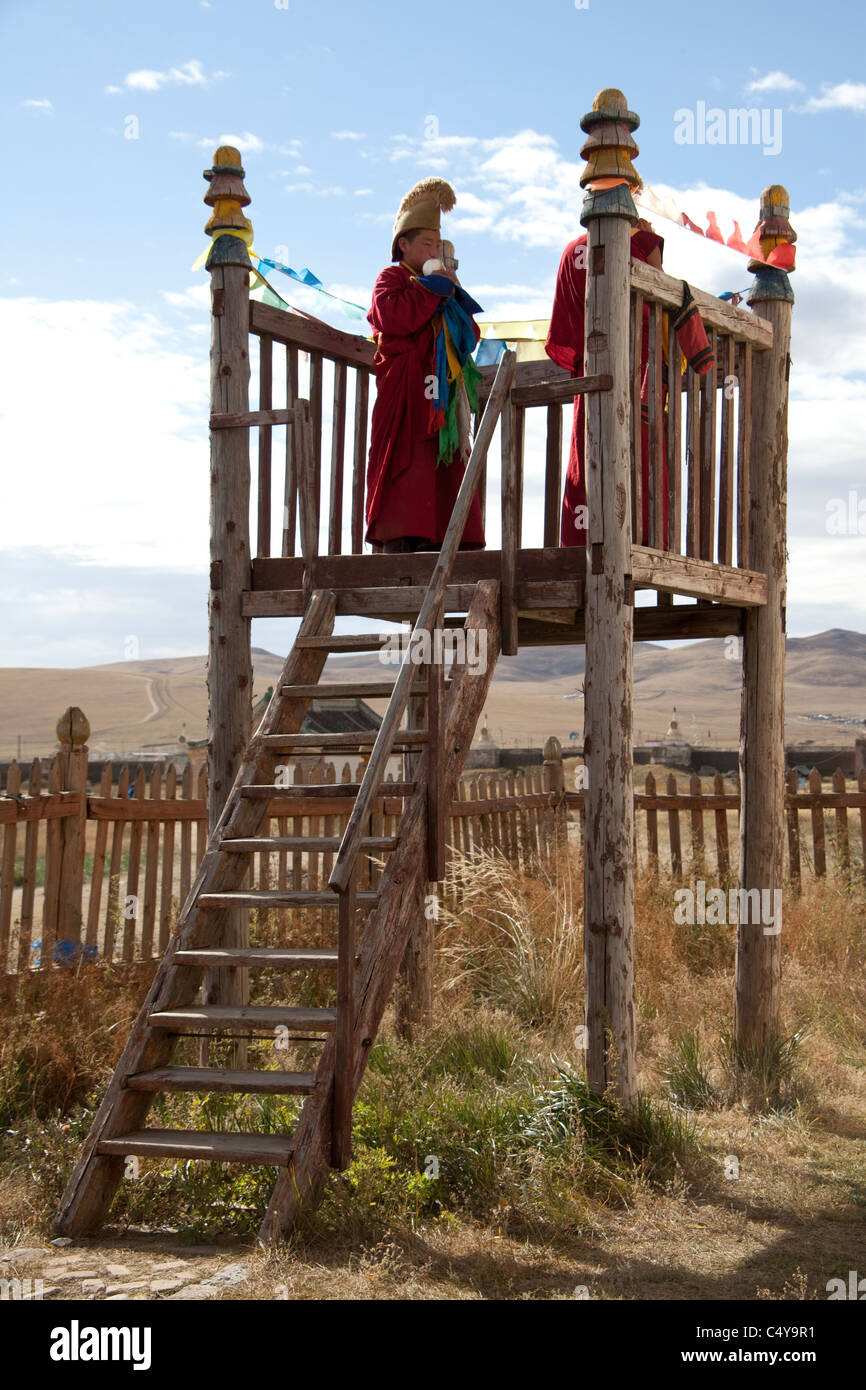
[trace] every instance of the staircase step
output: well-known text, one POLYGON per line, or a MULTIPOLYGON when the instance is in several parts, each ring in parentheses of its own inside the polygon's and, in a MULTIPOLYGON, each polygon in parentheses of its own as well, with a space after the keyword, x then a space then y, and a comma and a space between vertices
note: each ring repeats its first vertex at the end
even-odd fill
POLYGON ((315 1088, 315 1075, 311 1073, 263 1070, 237 1070, 201 1067, 166 1066, 155 1070, 133 1074, 126 1079, 126 1088, 137 1091, 174 1092, 288 1094, 311 1094, 315 1088))
POLYGON ((293 1137, 286 1135, 226 1132, 189 1131, 152 1129, 138 1131, 97 1142, 97 1152, 101 1154, 156 1156, 201 1159, 228 1162, 243 1162, 267 1165, 288 1166, 293 1149, 293 1137))
POLYGON ((217 1032, 270 1034, 278 1027, 286 1027, 290 1031, 331 1032, 336 1027, 336 1008, 322 1008, 277 1006, 224 1005, 201 1005, 192 1007, 162 1010, 150 1013, 147 1024, 152 1028, 179 1033, 210 1033, 217 1032))
MULTIPOLYGON (((345 682, 322 682, 315 684, 282 685, 279 690, 282 696, 288 698, 390 698, 394 688, 394 681, 345 682)), ((411 692, 413 696, 427 694, 427 684, 421 680, 412 684, 411 692)))
POLYGON ((319 948, 288 948, 223 947, 225 948, 179 949, 174 956, 174 964, 185 966, 244 966, 270 968, 286 970, 320 968, 336 969, 338 964, 338 950, 319 948))
MULTIPOLYGON (((220 849, 234 852, 247 853, 286 851, 337 851, 342 843, 341 836, 322 837, 289 836, 285 837, 223 839, 220 844, 220 849)), ((364 837, 360 842, 361 851, 367 849, 390 850, 395 849, 399 841, 397 836, 364 837)))
MULTIPOLYGON (((339 908, 340 896, 336 891, 318 890, 251 890, 199 894, 198 905, 203 908, 249 907, 266 908, 300 908, 304 907, 339 908)), ((377 891, 367 890, 356 892, 356 901, 358 905, 378 902, 379 895, 377 891)))
MULTIPOLYGON (((355 732, 323 733, 275 734, 261 736, 261 745, 266 748, 288 752, 294 749, 320 748, 325 749, 329 748, 352 749, 372 748, 378 736, 377 731, 363 730, 355 732)), ((424 744, 428 738, 428 731, 420 729, 399 731, 394 740, 393 748, 414 747, 424 744)))
MULTIPOLYGON (((358 782, 347 782, 343 783, 315 784, 294 783, 288 786, 282 786, 275 784, 249 784, 240 789, 241 798, 249 800, 279 798, 286 799, 314 799, 326 801, 330 799, 341 799, 357 796, 362 784, 358 782)), ((416 788, 417 784, 415 780, 382 782, 379 795, 384 796, 405 796, 411 794, 416 788)))

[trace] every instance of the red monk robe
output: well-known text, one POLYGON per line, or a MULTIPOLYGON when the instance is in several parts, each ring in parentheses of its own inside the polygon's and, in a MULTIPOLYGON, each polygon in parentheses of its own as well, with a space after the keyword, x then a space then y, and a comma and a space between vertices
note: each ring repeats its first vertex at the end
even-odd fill
MULTIPOLYGON (((545 346, 547 356, 574 376, 583 374, 584 322, 586 287, 586 256, 587 234, 569 243, 563 253, 558 272, 550 325, 545 346)), ((586 491, 583 458, 585 439, 584 395, 575 397, 574 421, 561 515, 561 546, 586 546, 586 528, 575 524, 577 507, 586 507, 586 491)), ((631 256, 647 263, 655 247, 661 253, 664 241, 650 230, 639 229, 631 236, 631 256)), ((645 419, 642 423, 642 503, 644 534, 648 534, 649 514, 648 482, 649 478, 648 426, 645 419)), ((643 310, 643 329, 641 375, 646 371, 648 354, 649 310, 645 303, 643 310)), ((666 464, 663 459, 663 490, 667 498, 667 479, 666 464)), ((665 509, 665 549, 668 543, 667 514, 665 509)))
MULTIPOLYGON (((428 433, 430 400, 425 388, 433 371, 433 318, 442 305, 442 297, 418 283, 403 264, 393 264, 381 272, 375 285, 368 319, 378 337, 374 364, 378 388, 372 416, 371 443, 367 474, 366 541, 384 542, 400 537, 424 537, 436 548, 442 544, 465 469, 459 461, 437 466, 438 432, 428 433)), ((464 530, 461 549, 479 549, 485 545, 479 497, 476 491, 464 530)))

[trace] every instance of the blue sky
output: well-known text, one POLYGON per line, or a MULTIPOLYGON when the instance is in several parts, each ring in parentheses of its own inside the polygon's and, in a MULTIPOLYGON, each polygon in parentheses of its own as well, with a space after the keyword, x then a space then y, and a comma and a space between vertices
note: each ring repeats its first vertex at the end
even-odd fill
MULTIPOLYGON (((3 111, 14 217, 4 218, 2 447, 6 473, 5 552, 0 558, 0 665, 67 666, 121 660, 131 631, 144 657, 182 655, 206 647, 208 302, 206 273, 189 269, 205 244, 202 172, 219 142, 241 145, 257 250, 312 269, 327 286, 366 305, 373 278, 387 261, 392 218, 405 188, 430 172, 450 178, 459 197, 447 229, 458 246, 461 277, 491 316, 545 316, 561 247, 579 230, 580 118, 601 86, 618 85, 640 116, 638 169, 698 221, 712 207, 726 232, 736 216, 747 238, 755 224, 759 192, 770 181, 788 185, 797 232, 790 454, 790 632, 799 635, 833 626, 866 627, 866 471, 862 444, 866 366, 866 238, 863 231, 866 85, 863 11, 847 3, 703 6, 622 4, 620 0, 515 2, 419 7, 303 0, 272 3, 6 3, 0 8, 0 41, 6 54, 3 111), (755 144, 680 144, 675 138, 678 111, 696 111, 758 106, 781 124, 778 154, 755 144), (863 526, 830 535, 827 508, 853 491, 863 526)), ((717 293, 748 284, 744 259, 660 220, 667 269, 717 293)), ((290 626, 257 623, 255 644, 284 650, 290 626)), ((281 278, 277 288, 304 308, 312 303, 281 278)), ((358 328, 335 310, 323 315, 350 332, 358 328)))

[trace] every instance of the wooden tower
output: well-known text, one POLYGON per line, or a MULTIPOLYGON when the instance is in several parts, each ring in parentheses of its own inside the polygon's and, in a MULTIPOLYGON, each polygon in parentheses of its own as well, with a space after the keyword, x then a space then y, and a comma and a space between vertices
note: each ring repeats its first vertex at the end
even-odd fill
MULTIPOLYGON (((586 764, 585 915, 587 1079, 596 1092, 613 1087, 627 1106, 637 1091, 634 984, 633 641, 743 636, 741 883, 743 890, 782 888, 786 425, 792 293, 771 252, 793 240, 784 188, 764 191, 752 313, 693 289, 717 364, 703 377, 684 370, 672 321, 683 300, 682 282, 631 257, 636 117, 619 90, 606 89, 584 118, 583 224, 588 230, 585 375, 575 378, 548 362, 516 365, 511 352, 485 373, 471 454, 442 551, 399 555, 362 553, 372 344, 301 315, 250 300, 248 198, 238 151, 217 149, 208 179, 212 314, 209 842, 203 863, 63 1198, 57 1229, 74 1235, 104 1221, 129 1153, 272 1164, 278 1173, 261 1237, 282 1235, 319 1196, 329 1168, 349 1162, 352 1107, 378 1027, 402 967, 403 1021, 409 1031, 429 1013, 433 934, 422 905, 445 873, 447 815, 498 657, 527 645, 586 644, 585 725, 586 764), (298 1120, 284 1133, 210 1133, 145 1127, 154 1094, 227 1092, 298 1097, 298 1120), (369 754, 360 782, 302 789, 306 796, 353 798, 344 832, 331 838, 281 830, 300 791, 280 775, 293 755, 336 749, 369 754), (322 676, 328 654, 381 650, 381 633, 334 634, 341 615, 409 622, 413 633, 395 680, 336 683, 322 676), (562 406, 585 394, 588 545, 560 548, 562 406), (268 711, 251 734, 250 619, 300 617, 300 628, 268 711), (348 694, 388 700, 376 734, 302 733, 309 702, 348 694), (543 533, 524 537, 524 416, 537 407, 546 411, 543 533), (252 866, 288 848, 329 855, 328 891, 256 883, 252 866), (433 638, 452 627, 485 639, 488 663, 481 673, 456 657, 446 674, 433 638), (465 553, 457 548, 476 489, 488 526, 495 506, 501 518, 501 547, 465 553), (387 783, 402 809, 396 834, 377 832, 386 765, 396 751, 404 756, 405 780, 387 783), (280 1005, 250 1004, 249 975, 264 969, 282 982, 280 1005), (229 1066, 212 1065, 204 1041, 220 1036, 250 1040, 255 1066, 239 1044, 229 1066), (500 497, 487 486, 487 453, 498 423, 502 454, 500 497), (269 1049, 277 1032, 298 1049, 296 1066, 269 1049), (643 401, 640 341, 645 321, 650 345, 643 401), (327 1006, 305 1004, 325 979, 332 983, 327 1006), (258 403, 249 402, 250 355, 258 365, 258 403), (641 406, 648 417, 648 458, 642 459, 641 406), (256 473, 251 477, 250 430, 257 430, 256 473), (310 913, 318 914, 318 937, 310 942, 310 913)), ((739 925, 735 1018, 740 1042, 761 1044, 778 1027, 780 939, 776 930, 745 919, 739 925)))

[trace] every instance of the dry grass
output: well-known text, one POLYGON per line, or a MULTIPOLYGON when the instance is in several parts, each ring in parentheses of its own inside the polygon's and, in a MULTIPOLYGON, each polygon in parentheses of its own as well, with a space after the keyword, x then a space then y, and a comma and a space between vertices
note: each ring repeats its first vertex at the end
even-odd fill
MULTIPOLYGON (((227 1231, 246 1233, 251 1283, 221 1296, 313 1299, 572 1298, 577 1285, 603 1299, 824 1298, 826 1280, 866 1266, 866 983, 866 899, 861 886, 807 884, 802 898, 785 897, 782 1031, 776 1053, 743 1066, 728 1037, 733 988, 734 928, 677 926, 673 919, 673 884, 642 879, 637 889, 637 962, 640 1080, 644 1108, 636 1123, 586 1097, 572 1034, 582 1019, 582 883, 571 850, 552 871, 529 878, 490 858, 467 870, 461 902, 449 905, 440 920, 436 1019, 415 1047, 397 1039, 388 1019, 373 1050, 354 1119, 355 1162, 346 1173, 331 1175, 323 1204, 284 1250, 264 1254, 249 1244, 270 1186, 270 1171, 144 1164, 141 1183, 124 1187, 112 1213, 116 1232, 85 1248, 133 1252, 157 1238, 134 1232, 171 1226, 184 1238, 225 1242, 227 1231)), ((59 977, 51 998, 21 998, 0 1022, 3 1116, 0 1234, 11 1243, 45 1239, 63 1182, 133 1014, 131 991, 93 970, 73 983, 59 977)), ((193 1098, 179 1098, 162 1123, 234 1124, 240 1114, 223 1101, 218 1116, 193 1098)), ((268 1126, 282 1117, 262 1112, 254 1121, 268 1126)))

